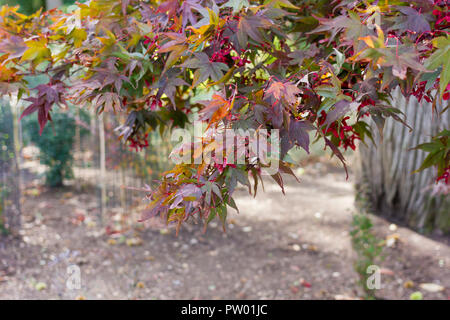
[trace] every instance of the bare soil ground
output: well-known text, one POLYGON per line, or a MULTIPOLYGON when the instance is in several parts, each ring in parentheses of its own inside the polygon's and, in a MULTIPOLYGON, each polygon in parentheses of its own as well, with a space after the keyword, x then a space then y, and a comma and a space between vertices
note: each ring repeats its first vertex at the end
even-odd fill
MULTIPOLYGON (((350 299, 362 297, 352 265, 355 257, 351 247, 349 233, 354 205, 354 192, 351 181, 346 181, 342 170, 316 167, 307 170, 307 174, 302 175, 300 184, 287 177, 286 196, 282 195, 277 185, 269 181, 265 182, 265 192, 261 192, 254 198, 244 190, 239 190, 235 198, 241 213, 230 211, 227 232, 223 233, 221 225, 212 222, 205 235, 201 225, 186 225, 176 237, 173 229, 162 229, 156 222, 126 233, 120 239, 105 235, 105 228, 95 221, 95 195, 91 192, 80 194, 70 187, 56 191, 46 190, 39 194, 29 191, 23 206, 24 222, 20 237, 0 237, 0 299, 284 299, 350 299), (67 266, 77 264, 81 271, 81 289, 67 288, 67 266), (79 218, 81 211, 85 215, 83 223, 79 218)), ((388 236, 395 240, 385 249, 386 259, 382 263, 381 288, 376 295, 383 299, 408 299, 412 292, 421 291, 425 299, 450 299, 450 250, 448 238, 432 239, 405 228, 389 229, 390 222, 374 217, 377 234, 384 239, 388 236), (419 287, 423 283, 433 283, 443 287, 437 293, 419 287)))

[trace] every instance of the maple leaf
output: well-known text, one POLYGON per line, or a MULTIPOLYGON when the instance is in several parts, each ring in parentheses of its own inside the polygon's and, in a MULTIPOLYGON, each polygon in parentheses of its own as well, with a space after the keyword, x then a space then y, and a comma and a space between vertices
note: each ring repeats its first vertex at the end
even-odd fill
POLYGON ((114 112, 122 109, 122 105, 120 97, 117 93, 113 92, 105 92, 103 93, 97 94, 92 101, 92 105, 97 108, 98 112, 100 113, 104 111, 110 112, 108 111, 110 111, 114 112))
POLYGON ((250 38, 258 43, 263 43, 264 41, 261 31, 261 29, 266 29, 270 28, 273 24, 271 21, 260 12, 258 14, 251 16, 242 16, 238 24, 237 41, 238 39, 239 45, 243 48, 247 48, 248 38, 250 38))
POLYGON ((437 175, 443 179, 442 175, 449 170, 450 152, 450 131, 445 129, 440 132, 433 138, 431 142, 423 143, 412 149, 418 150, 422 150, 428 153, 427 157, 424 160, 419 169, 418 169, 413 172, 419 172, 429 167, 433 166, 437 166, 438 170, 437 175))
POLYGON ((333 109, 330 110, 327 114, 326 121, 325 119, 324 125, 326 125, 326 129, 334 122, 339 119, 343 117, 345 114, 351 110, 353 105, 348 101, 343 99, 334 104, 333 109))
POLYGON ((216 1, 212 1, 212 6, 210 7, 201 7, 198 11, 203 17, 192 27, 197 28, 199 28, 203 26, 206 26, 215 25, 217 21, 215 21, 216 17, 219 17, 220 13, 220 9, 215 2, 216 1))
POLYGON ((292 59, 290 62, 291 65, 302 65, 304 59, 309 58, 316 56, 319 52, 319 49, 318 49, 316 44, 312 44, 309 48, 302 50, 297 50, 288 54, 288 57, 292 59))
POLYGON ((124 75, 118 72, 114 64, 116 59, 110 59, 107 63, 105 67, 95 68, 96 74, 89 80, 97 80, 101 83, 103 88, 109 85, 113 86, 118 94, 122 87, 123 82, 129 82, 129 79, 124 75))
POLYGON ((207 54, 201 52, 193 54, 195 57, 187 61, 181 65, 181 67, 197 69, 194 75, 194 80, 192 85, 203 82, 210 78, 214 81, 219 81, 223 77, 225 72, 229 69, 227 65, 223 63, 219 62, 211 62, 207 54))
POLYGON ((113 130, 118 133, 119 138, 123 138, 126 142, 130 136, 133 132, 133 126, 134 128, 136 121, 137 123, 138 114, 136 111, 132 111, 128 116, 124 124, 120 125, 113 130))
POLYGON ((170 32, 161 34, 170 39, 169 41, 165 43, 158 49, 158 53, 170 52, 165 64, 164 70, 167 70, 174 65, 183 54, 185 54, 188 47, 186 43, 188 38, 183 34, 175 33, 170 32))
POLYGON ((386 119, 386 118, 391 117, 396 121, 401 123, 412 131, 412 128, 407 124, 405 120, 398 115, 404 115, 402 111, 394 107, 382 104, 376 104, 378 105, 370 106, 367 111, 370 113, 372 119, 375 123, 379 132, 381 140, 383 139, 383 131, 386 119))
POLYGON ((174 107, 176 106, 175 99, 175 94, 177 86, 189 85, 182 79, 177 77, 179 72, 172 68, 168 70, 165 74, 162 75, 154 87, 158 89, 156 97, 159 100, 164 93, 168 97, 174 107))
POLYGON ((54 104, 61 104, 65 101, 61 93, 64 91, 64 85, 60 82, 54 84, 41 84, 33 89, 38 91, 36 97, 30 97, 24 100, 30 101, 31 103, 22 113, 19 120, 20 120, 24 117, 37 111, 38 113, 38 122, 40 126, 39 134, 41 135, 44 128, 49 119, 51 120, 50 112, 54 104))
POLYGON ((161 34, 161 36, 167 37, 170 41, 164 43, 158 50, 159 53, 169 52, 172 51, 175 46, 184 44, 188 41, 187 40, 186 36, 183 34, 172 32, 166 32, 161 34))
POLYGON ((166 13, 167 13, 169 17, 171 17, 175 16, 179 7, 179 1, 177 0, 169 0, 165 1, 162 1, 157 10, 157 12, 166 13))
POLYGON ((161 200, 156 200, 150 203, 145 210, 141 213, 141 218, 137 221, 142 222, 158 215, 158 214, 162 215, 168 211, 168 206, 164 205, 162 205, 164 199, 159 199, 161 200))
POLYGON ((267 120, 270 120, 271 123, 274 128, 281 129, 283 124, 284 115, 283 104, 279 103, 270 108, 266 108, 267 116, 267 120))
POLYGON ((0 52, 2 52, 8 54, 8 58, 6 61, 12 59, 21 57, 23 54, 28 48, 25 44, 22 38, 17 36, 11 36, 13 37, 3 39, 0 43, 0 52))
POLYGON ((296 85, 291 82, 288 82, 284 83, 280 81, 274 81, 269 87, 266 91, 266 94, 271 95, 277 100, 283 99, 290 104, 293 104, 297 102, 297 94, 301 93, 301 91, 296 85))
POLYGON ((248 1, 249 0, 229 0, 220 7, 223 8, 229 7, 233 9, 233 13, 235 13, 239 12, 242 8, 247 7, 250 5, 248 1))
POLYGON ((346 179, 348 179, 348 171, 344 156, 343 155, 336 145, 334 145, 332 141, 327 138, 328 137, 323 136, 323 138, 325 142, 325 148, 328 147, 331 149, 333 154, 336 155, 343 165, 346 173, 346 179))
POLYGON ((350 15, 340 15, 332 19, 322 18, 314 16, 318 21, 321 25, 307 34, 313 34, 317 33, 330 32, 331 34, 328 40, 328 45, 332 42, 338 34, 343 34, 343 43, 349 45, 353 45, 354 52, 358 52, 362 49, 363 43, 355 40, 365 36, 372 35, 374 34, 374 31, 370 29, 365 25, 363 25, 359 16, 357 13, 350 11, 347 13, 350 15))
POLYGON ((209 121, 208 128, 214 123, 217 123, 228 115, 231 110, 232 110, 234 102, 234 96, 232 101, 228 101, 221 96, 216 94, 214 94, 211 101, 207 101, 199 102, 205 105, 205 108, 200 111, 200 120, 205 120, 209 121))
POLYGON ((431 31, 430 25, 427 20, 430 20, 430 16, 426 14, 420 12, 411 7, 401 6, 397 7, 400 12, 404 14, 404 16, 396 16, 395 18, 396 24, 391 28, 392 30, 411 31, 420 34, 424 32, 431 31))
POLYGON ((186 26, 189 21, 191 25, 195 25, 197 23, 197 19, 193 11, 194 10, 199 11, 203 9, 203 8, 200 4, 201 0, 187 0, 183 1, 180 7, 179 11, 182 15, 182 24, 184 28, 186 26))
POLYGON ((16 73, 18 70, 14 68, 9 68, 4 65, 0 64, 0 82, 14 82, 21 78, 16 73))
POLYGON ((47 47, 47 43, 45 39, 40 39, 36 41, 28 41, 26 44, 28 48, 23 54, 21 58, 21 61, 32 61, 34 65, 37 65, 43 61, 48 58, 51 58, 51 52, 49 48, 47 47))
POLYGON ((284 186, 284 182, 282 176, 278 171, 276 174, 271 175, 271 176, 274 180, 281 188, 283 194, 285 194, 284 186))
POLYGON ((70 33, 70 37, 72 37, 74 42, 75 47, 81 47, 83 41, 87 39, 87 32, 83 29, 72 29, 74 30, 70 33))
POLYGON ((319 21, 321 25, 312 31, 307 34, 311 34, 325 32, 331 32, 331 35, 329 39, 329 44, 335 38, 337 34, 342 32, 343 30, 351 27, 353 22, 348 16, 344 15, 340 15, 335 18, 331 19, 314 17, 319 21))
POLYGON ((384 43, 384 36, 380 29, 379 38, 369 37, 360 38, 369 46, 349 59, 352 60, 359 60, 372 61, 376 64, 387 67, 392 66, 392 74, 397 77, 404 80, 406 78, 407 68, 423 72, 429 72, 420 62, 418 53, 413 47, 405 45, 400 45, 389 40, 387 47, 384 43))
POLYGON ((283 7, 293 9, 301 9, 290 2, 287 0, 267 0, 264 2, 266 6, 269 6, 275 8, 281 8, 283 7))
POLYGON ((426 60, 425 65, 427 69, 431 70, 435 70, 442 66, 442 70, 440 76, 440 93, 441 97, 442 97, 450 81, 450 63, 449 65, 450 57, 450 36, 447 35, 447 37, 442 36, 434 39, 432 44, 438 49, 426 60))
POLYGON ((310 140, 308 131, 313 130, 314 126, 308 121, 292 121, 290 122, 289 131, 289 136, 291 140, 299 146, 303 148, 308 154, 309 152, 309 148, 310 140))
POLYGON ((429 72, 429 70, 422 65, 419 60, 419 55, 414 48, 407 46, 400 46, 395 48, 388 48, 381 51, 384 55, 384 60, 382 65, 387 66, 392 66, 393 75, 397 76, 401 79, 405 79, 407 70, 408 67, 414 70, 425 72, 429 72), (399 51, 402 54, 398 54, 399 51))

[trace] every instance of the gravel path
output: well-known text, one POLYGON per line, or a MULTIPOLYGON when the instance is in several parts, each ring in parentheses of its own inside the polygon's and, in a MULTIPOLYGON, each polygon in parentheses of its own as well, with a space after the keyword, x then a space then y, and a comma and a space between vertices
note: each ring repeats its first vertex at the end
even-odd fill
MULTIPOLYGON (((177 238, 172 229, 164 229, 156 222, 141 225, 119 237, 108 236, 95 220, 96 203, 92 193, 76 194, 71 188, 54 192, 46 191, 34 196, 27 196, 24 205, 24 221, 22 239, 0 238, 0 299, 217 299, 352 299, 361 296, 357 283, 358 277, 352 268, 354 256, 348 233, 354 207, 354 197, 352 184, 342 171, 319 169, 300 176, 300 184, 287 177, 286 196, 282 195, 278 186, 268 180, 265 184, 265 192, 260 192, 255 199, 239 189, 236 200, 241 213, 229 212, 227 232, 223 233, 221 226, 213 222, 205 234, 199 225, 185 225, 177 238), (79 267, 81 278, 81 289, 68 288, 68 268, 71 264, 79 267)), ((396 230, 382 219, 374 218, 377 234, 381 237, 391 236, 396 242, 384 250, 387 256, 382 265, 382 289, 377 292, 378 297, 386 299, 408 299, 412 292, 421 291, 425 299, 448 299, 450 292, 450 250, 448 239, 434 240, 399 226, 396 230), (424 283, 435 283, 426 290, 419 286, 424 283)))

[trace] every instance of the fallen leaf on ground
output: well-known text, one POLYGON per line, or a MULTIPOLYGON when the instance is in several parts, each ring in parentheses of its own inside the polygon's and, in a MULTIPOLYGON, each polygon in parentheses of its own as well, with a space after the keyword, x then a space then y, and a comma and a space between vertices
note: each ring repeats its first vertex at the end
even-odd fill
POLYGON ((33 196, 37 196, 41 194, 40 190, 36 188, 32 188, 32 189, 25 190, 24 194, 26 195, 33 196))
POLYGON ((435 293, 435 292, 439 292, 444 290, 444 287, 440 285, 433 283, 423 283, 419 285, 420 287, 421 288, 427 291, 435 293))
POLYGON ((303 279, 300 279, 300 284, 305 287, 307 288, 311 288, 311 284, 303 279))
POLYGON ((423 296, 421 292, 418 291, 413 293, 410 296, 410 300, 422 300, 423 298, 423 296))
POLYGON ((389 226, 389 230, 393 232, 395 232, 397 229, 397 225, 393 224, 390 224, 389 226))
POLYGON ((165 235, 169 234, 170 232, 170 230, 168 229, 160 229, 160 234, 165 235))
POLYGON ((388 235, 386 238, 386 246, 389 247, 393 247, 400 239, 400 238, 399 234, 391 234, 393 235, 388 235))
POLYGON ((380 274, 392 276, 395 274, 394 271, 391 270, 387 268, 381 268, 380 270, 380 274))
POLYGON ((143 242, 142 241, 140 238, 131 238, 126 240, 126 244, 129 246, 138 246, 142 245, 143 242))
POLYGON ((298 293, 299 292, 299 288, 295 286, 291 286, 290 289, 290 291, 294 294, 298 293))
POLYGON ((42 282, 38 282, 37 284, 36 282, 35 288, 36 290, 41 291, 46 289, 47 287, 46 283, 42 282))

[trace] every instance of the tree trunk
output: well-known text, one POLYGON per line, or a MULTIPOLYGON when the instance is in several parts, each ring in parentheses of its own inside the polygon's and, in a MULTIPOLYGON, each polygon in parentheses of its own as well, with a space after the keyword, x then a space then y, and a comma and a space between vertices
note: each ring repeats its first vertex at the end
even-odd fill
POLYGON ((100 156, 100 179, 101 201, 101 207, 100 216, 103 224, 106 220, 106 206, 107 202, 106 185, 106 155, 105 157, 106 149, 105 135, 104 116, 103 112, 99 117, 99 134, 100 156))
MULTIPOLYGON (((443 129, 449 127, 450 115, 448 111, 441 115, 433 114, 431 104, 423 100, 419 103, 415 97, 411 96, 408 102, 398 87, 393 93, 392 105, 405 113, 407 123, 415 130, 411 132, 407 127, 391 118, 387 119, 384 127, 382 142, 372 119, 370 124, 373 129, 375 145, 370 141, 366 141, 367 147, 360 143, 357 176, 357 188, 359 197, 367 201, 372 213, 385 217, 395 222, 403 224, 420 232, 450 233, 450 202, 448 196, 434 192, 435 188, 436 168, 430 168, 418 173, 411 173, 420 167, 427 154, 423 151, 410 149, 419 144, 430 141, 432 136, 443 129)), ((438 108, 438 113, 442 108, 438 108)))

